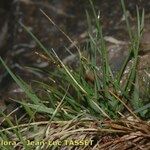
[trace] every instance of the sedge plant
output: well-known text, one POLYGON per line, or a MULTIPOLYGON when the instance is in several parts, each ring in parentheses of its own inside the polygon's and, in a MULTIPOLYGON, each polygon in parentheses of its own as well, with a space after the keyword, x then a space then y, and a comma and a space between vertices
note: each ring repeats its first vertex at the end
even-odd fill
MULTIPOLYGON (((93 14, 91 16, 87 11, 86 13, 89 30, 88 31, 89 39, 85 48, 86 53, 89 53, 88 57, 85 57, 77 46, 75 46, 79 54, 79 63, 78 68, 74 69, 64 64, 57 54, 54 49, 48 50, 26 26, 22 24, 21 25, 37 43, 43 51, 43 55, 47 57, 49 62, 53 62, 58 65, 53 73, 49 72, 50 82, 47 83, 35 81, 44 92, 42 96, 36 94, 32 88, 24 81, 10 70, 1 57, 0 60, 10 75, 25 93, 29 99, 28 102, 14 100, 22 106, 25 110, 30 119, 29 118, 28 129, 34 120, 36 114, 43 114, 48 116, 49 120, 43 123, 50 125, 54 121, 62 121, 71 120, 82 116, 90 118, 95 118, 98 120, 102 120, 107 119, 111 120, 119 118, 124 111, 140 121, 140 117, 146 117, 149 112, 148 110, 150 105, 142 103, 142 100, 139 93, 138 84, 137 66, 138 64, 138 56, 140 40, 144 26, 144 11, 140 14, 137 7, 137 28, 136 33, 132 31, 126 12, 124 1, 121 0, 121 2, 126 21, 128 31, 130 40, 130 46, 128 55, 121 69, 114 75, 112 71, 108 59, 108 51, 105 42, 102 30, 102 21, 100 16, 95 11, 92 1, 90 1, 93 14), (120 84, 128 63, 132 59, 133 61, 132 65, 127 77, 124 85, 120 84), (102 64, 100 65, 96 62, 99 58, 102 64), (94 24, 93 26, 91 18, 94 18, 94 24), (88 78, 90 73, 92 78, 88 78), (47 103, 43 103, 46 98, 47 103), (128 102, 132 108, 128 106, 128 102), (93 34, 93 27, 95 32, 93 34)), ((23 145, 26 149, 30 149, 26 145, 22 130, 21 130, 17 120, 15 122, 16 126, 10 119, 10 118, 1 111, 0 113, 3 117, 4 121, 8 123, 13 133, 15 133, 16 137, 23 145)), ((45 17, 63 33, 70 42, 74 42, 42 11, 45 17)), ((8 130, 0 130, 1 138, 8 140, 8 130)), ((32 132, 36 131, 37 128, 36 124, 31 127, 32 132)), ((41 132, 46 134, 48 128, 47 128, 41 132)), ((8 146, 4 149, 11 149, 11 146, 8 146)), ((45 137, 43 136, 38 138, 41 139, 45 137)), ((0 148, 4 148, 1 144, 0 148)))

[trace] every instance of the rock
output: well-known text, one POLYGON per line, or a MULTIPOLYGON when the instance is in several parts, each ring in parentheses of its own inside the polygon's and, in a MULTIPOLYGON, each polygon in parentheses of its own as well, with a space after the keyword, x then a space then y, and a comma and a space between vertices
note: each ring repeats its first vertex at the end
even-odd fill
POLYGON ((146 31, 143 35, 141 40, 140 47, 143 52, 150 52, 150 30, 148 31, 146 31))

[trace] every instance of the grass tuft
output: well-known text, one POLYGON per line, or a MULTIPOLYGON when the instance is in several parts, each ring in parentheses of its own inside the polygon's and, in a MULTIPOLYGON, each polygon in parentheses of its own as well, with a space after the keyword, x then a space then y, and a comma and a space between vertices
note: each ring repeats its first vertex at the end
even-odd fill
MULTIPOLYGON (((108 60, 108 52, 102 30, 102 22, 100 14, 95 11, 92 1, 90 1, 93 14, 86 12, 89 29, 88 32, 89 38, 85 52, 88 56, 84 56, 80 50, 61 28, 60 29, 48 15, 41 10, 44 16, 74 45, 78 52, 79 58, 79 64, 77 68, 73 69, 63 63, 63 62, 56 53, 54 49, 47 50, 44 46, 26 26, 22 24, 21 25, 39 45, 43 51, 42 57, 54 62, 57 62, 57 67, 53 73, 49 73, 49 78, 50 82, 42 82, 36 81, 36 83, 43 93, 41 95, 37 93, 24 81, 10 70, 2 58, 0 56, 0 61, 14 80, 20 87, 28 97, 27 100, 23 101, 13 100, 21 105, 25 111, 25 118, 28 119, 27 123, 20 124, 18 119, 12 120, 10 119, 10 115, 6 115, 4 112, 0 111, 1 116, 3 116, 3 123, 6 122, 8 128, 2 127, 0 131, 1 139, 8 141, 11 139, 18 144, 5 146, 0 143, 0 149, 9 149, 21 147, 25 149, 48 149, 48 144, 27 145, 28 140, 33 141, 44 141, 42 142, 61 140, 59 141, 72 140, 76 140, 80 139, 84 140, 88 139, 93 141, 93 145, 82 145, 81 149, 104 149, 106 148, 113 149, 118 146, 125 147, 125 142, 133 141, 134 145, 139 144, 139 147, 144 147, 139 141, 143 141, 147 143, 150 133, 149 124, 141 120, 141 118, 146 119, 149 113, 150 103, 144 103, 143 97, 140 94, 140 89, 138 73, 138 57, 140 41, 144 25, 144 9, 141 14, 137 7, 137 29, 134 33, 131 29, 129 21, 126 13, 126 9, 123 0, 121 0, 122 7, 125 17, 130 40, 130 46, 128 55, 121 69, 115 74, 113 74, 108 60), (47 117, 46 121, 36 122, 36 117, 42 115, 47 117), (125 79, 124 85, 122 82, 125 76, 125 72, 132 59, 130 70, 125 79), (105 140, 106 137, 110 137, 110 141, 105 140), (91 18, 94 18, 95 23, 93 24, 91 18)), ((65 148, 63 144, 61 145, 52 145, 51 149, 65 148)), ((70 149, 75 147, 75 145, 70 145, 70 149)), ((145 89, 148 95, 149 90, 145 89)))

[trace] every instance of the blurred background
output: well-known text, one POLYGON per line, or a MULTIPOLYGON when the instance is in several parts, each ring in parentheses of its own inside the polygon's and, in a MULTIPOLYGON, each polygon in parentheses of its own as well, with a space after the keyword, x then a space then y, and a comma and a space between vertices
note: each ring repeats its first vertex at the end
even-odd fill
MULTIPOLYGON (((0 55, 11 69, 15 73, 28 82, 29 80, 36 79, 43 79, 45 75, 33 72, 29 69, 25 69, 26 66, 31 67, 46 68, 50 68, 49 64, 34 53, 42 51, 37 44, 20 25, 19 22, 20 22, 27 26, 30 30, 45 46, 48 49, 54 48, 57 53, 61 59, 65 59, 68 55, 68 52, 63 48, 65 47, 69 48, 71 52, 76 53, 76 51, 71 44, 56 27, 51 24, 45 16, 41 13, 40 9, 42 9, 65 33, 83 49, 86 39, 87 23, 85 10, 91 13, 91 8, 90 4, 88 0, 1 0, 0 3, 0 55)), ((93 0, 96 10, 100 10, 101 14, 101 18, 103 23, 103 27, 104 35, 114 37, 121 41, 128 41, 128 37, 126 27, 122 10, 120 0, 93 0)), ((22 96, 20 91, 17 85, 13 82, 11 78, 2 65, 0 63, 0 104, 1 108, 8 102, 10 97, 17 97, 22 96)), ((150 29, 150 0, 125 0, 126 5, 128 12, 129 18, 131 21, 133 28, 136 24, 136 6, 138 6, 140 10, 145 9, 145 31, 149 33, 150 29)), ((148 34, 147 33, 146 41, 150 41, 150 34, 148 34)), ((122 52, 118 57, 122 59, 122 52)), ((117 64, 119 62, 113 62, 117 64)))

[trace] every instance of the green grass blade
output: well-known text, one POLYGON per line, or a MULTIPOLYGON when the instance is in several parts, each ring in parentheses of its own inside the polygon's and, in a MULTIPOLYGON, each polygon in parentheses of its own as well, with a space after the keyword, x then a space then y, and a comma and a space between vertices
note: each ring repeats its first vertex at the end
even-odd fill
POLYGON ((33 93, 29 90, 29 87, 26 87, 28 86, 23 83, 21 83, 23 82, 16 77, 18 76, 14 76, 16 75, 10 70, 0 56, 0 60, 5 67, 8 72, 14 80, 26 94, 33 102, 33 103, 38 104, 42 104, 40 102, 42 101, 33 93))
POLYGON ((44 49, 44 52, 48 55, 51 60, 55 62, 54 57, 53 58, 51 52, 46 49, 44 45, 39 41, 41 40, 38 40, 38 39, 26 26, 20 22, 20 25, 24 28, 27 33, 29 33, 29 34, 36 42, 41 48, 43 51, 44 49))

